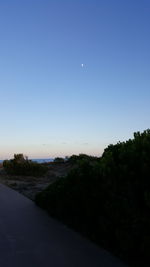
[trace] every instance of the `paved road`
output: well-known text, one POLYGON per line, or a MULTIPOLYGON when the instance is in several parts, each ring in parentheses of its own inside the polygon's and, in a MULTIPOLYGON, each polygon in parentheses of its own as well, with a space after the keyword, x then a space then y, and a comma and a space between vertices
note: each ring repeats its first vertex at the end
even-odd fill
POLYGON ((124 267, 116 258, 114 258, 108 253, 102 250, 82 237, 65 226, 49 217, 46 212, 37 207, 34 203, 17 192, 0 184, 0 267, 124 267))

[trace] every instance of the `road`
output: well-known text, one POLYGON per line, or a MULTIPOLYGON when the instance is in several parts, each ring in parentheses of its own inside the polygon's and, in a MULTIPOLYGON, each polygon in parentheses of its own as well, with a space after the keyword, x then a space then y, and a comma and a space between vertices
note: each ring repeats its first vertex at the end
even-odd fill
POLYGON ((49 217, 46 212, 37 207, 33 202, 17 192, 1 184, 0 185, 0 267, 123 267, 124 265, 117 259, 87 240, 83 238, 78 234, 69 229, 64 225, 49 217))

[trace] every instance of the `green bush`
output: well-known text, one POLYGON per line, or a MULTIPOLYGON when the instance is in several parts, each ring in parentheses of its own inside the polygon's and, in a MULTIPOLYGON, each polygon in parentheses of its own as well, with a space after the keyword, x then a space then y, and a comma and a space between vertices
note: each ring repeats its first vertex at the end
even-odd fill
POLYGON ((23 154, 15 154, 14 157, 14 159, 10 160, 6 160, 3 162, 3 166, 5 170, 8 174, 15 175, 32 176, 40 176, 44 175, 47 171, 46 165, 45 167, 44 165, 34 162, 33 162, 24 157, 23 154))
MULTIPOLYGON (((80 232, 103 247, 117 255, 134 266, 150 266, 150 255, 149 251, 150 245, 150 130, 147 130, 142 133, 134 133, 134 139, 114 145, 109 145, 105 150, 101 158, 93 160, 88 160, 86 156, 78 161, 77 168, 72 170, 65 179, 63 178, 51 185, 45 190, 36 196, 36 203, 47 210, 52 215, 80 232)), ((72 159, 76 160, 75 155, 72 159)))

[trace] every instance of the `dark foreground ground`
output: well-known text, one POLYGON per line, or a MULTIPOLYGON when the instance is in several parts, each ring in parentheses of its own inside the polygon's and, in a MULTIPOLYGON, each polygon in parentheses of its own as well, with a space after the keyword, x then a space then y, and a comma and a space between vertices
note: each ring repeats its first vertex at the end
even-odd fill
POLYGON ((0 185, 0 267, 51 267, 94 267, 123 267, 124 265, 117 259, 105 251, 99 248, 92 243, 82 237, 48 216, 45 212, 36 206, 33 202, 17 192, 1 184, 0 185))

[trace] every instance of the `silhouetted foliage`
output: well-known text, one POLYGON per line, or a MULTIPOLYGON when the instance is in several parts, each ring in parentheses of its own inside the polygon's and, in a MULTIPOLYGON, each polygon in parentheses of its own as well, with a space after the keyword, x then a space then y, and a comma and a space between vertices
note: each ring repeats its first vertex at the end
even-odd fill
POLYGON ((97 160, 95 159, 99 159, 97 157, 91 156, 84 154, 80 154, 78 155, 74 155, 70 156, 67 160, 68 162, 74 164, 79 164, 77 163, 85 161, 89 162, 90 161, 91 162, 97 160))
POLYGON ((65 159, 60 157, 57 157, 54 159, 54 163, 64 163, 65 161, 65 159))
POLYGON ((45 164, 41 164, 34 162, 33 162, 26 157, 23 156, 23 154, 14 154, 14 159, 9 160, 5 160, 3 163, 3 166, 5 170, 8 174, 15 175, 32 176, 41 176, 45 174, 47 170, 46 166, 43 165, 45 164))
POLYGON ((73 155, 70 160, 77 163, 77 167, 70 172, 66 178, 63 178, 51 185, 45 190, 37 195, 36 199, 36 203, 47 210, 52 215, 69 225, 107 249, 124 259, 134 266, 150 266, 150 260, 149 252, 150 244, 150 130, 147 130, 142 133, 138 132, 134 134, 134 139, 126 142, 120 142, 115 145, 110 145, 105 149, 101 158, 89 161, 89 157, 85 155, 79 158, 73 155))

